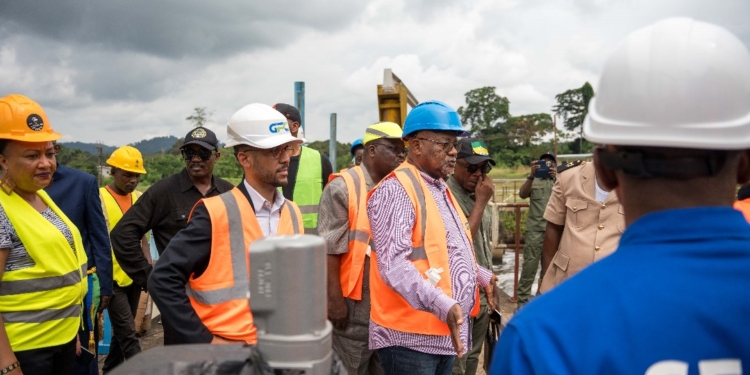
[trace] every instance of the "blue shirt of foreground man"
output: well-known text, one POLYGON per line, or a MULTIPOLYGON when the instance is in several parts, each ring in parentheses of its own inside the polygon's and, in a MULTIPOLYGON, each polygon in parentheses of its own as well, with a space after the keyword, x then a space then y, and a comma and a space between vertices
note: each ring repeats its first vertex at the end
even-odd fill
POLYGON ((669 19, 632 33, 608 62, 602 74, 597 97, 591 102, 584 128, 586 139, 599 144, 594 154, 597 177, 607 188, 617 190, 628 226, 614 254, 594 264, 525 307, 506 327, 494 354, 491 374, 697 374, 750 374, 750 228, 740 213, 732 209, 736 185, 750 179, 750 54, 740 40, 720 27, 687 19, 669 19))

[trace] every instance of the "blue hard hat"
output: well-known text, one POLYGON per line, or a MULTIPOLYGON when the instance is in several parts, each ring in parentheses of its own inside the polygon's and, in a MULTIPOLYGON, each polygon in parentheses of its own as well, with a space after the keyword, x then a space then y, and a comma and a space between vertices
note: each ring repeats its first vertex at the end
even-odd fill
POLYGON ((405 120, 403 130, 403 136, 405 137, 421 130, 446 131, 453 131, 457 133, 457 136, 467 136, 469 133, 463 129, 458 113, 452 108, 443 102, 437 101, 428 101, 419 104, 410 111, 405 120))
POLYGON ((354 155, 356 147, 364 147, 363 144, 363 138, 358 138, 360 139, 356 139, 352 144, 350 151, 351 154, 354 155))

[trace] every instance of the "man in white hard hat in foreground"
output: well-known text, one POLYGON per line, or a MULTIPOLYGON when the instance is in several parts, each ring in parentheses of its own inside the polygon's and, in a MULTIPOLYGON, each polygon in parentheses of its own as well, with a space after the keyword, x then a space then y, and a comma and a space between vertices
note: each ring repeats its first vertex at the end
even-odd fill
POLYGON ((256 240, 268 236, 304 233, 300 210, 295 203, 285 199, 277 188, 287 184, 288 167, 293 144, 302 143, 303 139, 292 137, 285 116, 269 106, 255 103, 245 106, 233 115, 227 126, 227 147, 234 147, 235 156, 244 170, 244 179, 236 188, 215 197, 201 199, 194 208, 188 225, 171 240, 149 278, 148 289, 165 319, 184 328, 174 344, 203 343, 236 343, 257 344, 256 330, 247 297, 248 283, 248 246, 256 240))
POLYGON ((594 264, 525 307, 504 330, 494 354, 491 374, 749 374, 750 366, 750 228, 741 213, 732 209, 737 184, 750 181, 750 53, 741 41, 722 27, 686 19, 668 19, 632 33, 620 46, 604 67, 597 95, 591 102, 583 131, 588 140, 601 144, 594 152, 597 177, 607 188, 616 190, 624 211, 627 227, 614 254, 594 264))

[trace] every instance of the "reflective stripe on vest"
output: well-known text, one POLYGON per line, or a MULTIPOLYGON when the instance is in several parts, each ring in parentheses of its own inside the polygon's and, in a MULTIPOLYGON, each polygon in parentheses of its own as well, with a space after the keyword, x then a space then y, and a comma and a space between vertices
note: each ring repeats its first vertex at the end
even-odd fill
POLYGON ((319 152, 313 149, 302 146, 301 151, 294 189, 292 194, 293 200, 301 212, 306 234, 317 234, 318 207, 324 184, 322 180, 322 173, 321 156, 319 152))
MULTIPOLYGON (((107 218, 108 232, 112 230, 122 217, 124 214, 117 200, 113 197, 111 192, 102 186, 99 190, 102 204, 105 216, 107 218)), ((119 286, 124 287, 131 285, 133 281, 122 269, 117 261, 113 251, 112 250, 113 274, 113 279, 119 286)), ((140 195, 140 192, 135 191, 130 194, 131 198, 131 206, 134 204, 140 195)))
MULTIPOLYGON (((426 279, 425 271, 431 268, 443 268, 445 271, 437 285, 447 296, 452 297, 452 290, 445 230, 438 207, 424 182, 419 174, 419 170, 408 162, 404 162, 393 172, 383 179, 397 178, 410 200, 415 210, 415 221, 412 230, 412 240, 413 248, 409 258, 422 277, 426 279)), ((377 265, 377 257, 374 252, 371 256, 370 286, 371 298, 371 319, 377 324, 397 331, 430 335, 450 335, 448 325, 431 313, 415 309, 399 294, 385 284, 380 275, 377 265)), ((462 223, 468 222, 448 189, 446 192, 452 205, 462 223)), ((478 288, 475 295, 475 305, 472 311, 472 316, 479 312, 478 288)), ((463 225, 469 245, 471 243, 471 236, 467 225, 463 225)), ((376 189, 368 193, 368 199, 376 189)))
POLYGON ((11 224, 23 243, 29 256, 35 263, 32 267, 4 272, 0 284, 0 313, 3 317, 5 328, 13 351, 30 350, 65 344, 73 339, 81 325, 81 304, 88 288, 86 281, 87 259, 80 235, 77 229, 55 204, 44 191, 40 190, 36 193, 42 200, 67 226, 73 237, 73 250, 59 229, 15 193, 9 195, 0 192, 0 202, 11 224))
POLYGON ((361 167, 357 166, 338 174, 330 175, 329 182, 338 177, 343 179, 347 188, 348 202, 348 252, 341 255, 340 270, 340 280, 343 296, 355 300, 361 300, 364 275, 364 267, 367 250, 370 242, 369 222, 367 218, 366 203, 366 198, 367 191, 364 173, 361 167))
MULTIPOLYGON (((210 259, 206 270, 197 278, 190 278, 186 290, 192 306, 203 323, 211 333, 232 340, 243 341, 249 344, 257 343, 256 331, 249 301, 249 246, 255 240, 264 236, 248 200, 237 187, 228 192, 202 200, 211 218, 212 246, 210 259)), ((290 234, 299 234, 302 227, 302 220, 298 208, 288 199, 281 210, 277 235, 290 234)))

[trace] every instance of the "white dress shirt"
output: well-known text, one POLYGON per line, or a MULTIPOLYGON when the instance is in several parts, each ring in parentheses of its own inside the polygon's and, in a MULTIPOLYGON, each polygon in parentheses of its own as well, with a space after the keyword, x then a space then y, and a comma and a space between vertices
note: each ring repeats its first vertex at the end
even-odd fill
POLYGON ((272 236, 276 235, 280 218, 280 211, 285 202, 285 198, 276 188, 274 194, 274 200, 273 204, 260 195, 246 180, 242 180, 248 192, 255 210, 255 214, 259 224, 263 232, 264 236, 272 236))

